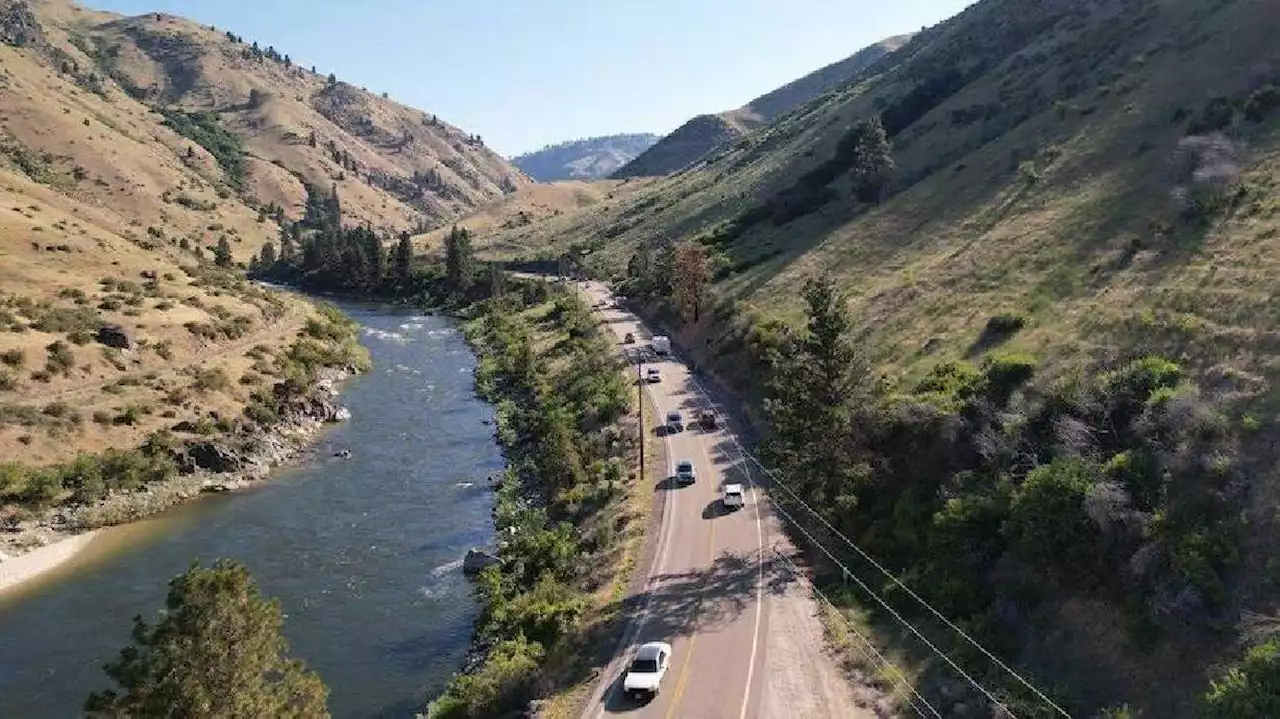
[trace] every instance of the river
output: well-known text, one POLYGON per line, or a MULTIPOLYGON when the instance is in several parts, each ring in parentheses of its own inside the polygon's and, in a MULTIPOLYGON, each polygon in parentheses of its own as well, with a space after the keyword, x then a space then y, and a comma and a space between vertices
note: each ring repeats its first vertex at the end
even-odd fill
POLYGON ((501 470, 504 462, 491 434, 492 409, 472 396, 473 356, 449 320, 357 305, 342 305, 363 326, 362 339, 373 355, 374 370, 343 385, 343 400, 354 416, 321 437, 312 458, 245 492, 200 500, 153 519, 105 531, 80 557, 0 600, 0 717, 75 717, 89 691, 111 687, 100 666, 128 643, 132 616, 154 617, 163 604, 167 581, 196 561, 230 556, 248 565, 264 594, 278 598, 286 615, 284 630, 294 654, 319 672, 331 690, 329 706, 335 717, 408 717, 423 709, 428 696, 439 692, 464 658, 477 608, 459 564, 466 549, 491 539, 490 499, 485 477, 501 470), (353 451, 349 460, 333 456, 344 447, 353 451))

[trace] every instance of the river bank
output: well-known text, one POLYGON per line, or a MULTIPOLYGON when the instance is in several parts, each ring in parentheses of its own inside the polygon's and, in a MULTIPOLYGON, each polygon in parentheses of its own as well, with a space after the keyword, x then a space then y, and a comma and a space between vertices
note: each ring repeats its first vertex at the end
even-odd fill
POLYGON ((615 344, 605 335, 586 304, 564 289, 532 281, 516 284, 502 298, 480 306, 464 327, 470 345, 479 357, 474 391, 497 408, 497 436, 509 466, 495 489, 493 516, 499 563, 482 571, 475 581, 482 605, 464 667, 428 709, 429 717, 490 717, 516 712, 563 716, 560 699, 566 691, 587 681, 616 619, 618 588, 630 575, 647 526, 647 485, 635 476, 638 443, 630 390, 615 344))
POLYGON ((351 366, 343 368, 321 368, 308 389, 290 401, 293 409, 269 427, 246 427, 222 439, 193 441, 177 453, 188 471, 137 492, 115 493, 86 506, 55 507, 7 529, 0 537, 0 594, 58 567, 88 547, 98 529, 148 518, 205 494, 243 490, 266 478, 273 471, 301 458, 325 426, 348 419, 351 414, 336 400, 339 384, 361 369, 351 366))
POLYGON ((0 597, 0 715, 40 719, 76 716, 82 697, 109 684, 100 667, 129 643, 130 616, 150 617, 165 604, 166 582, 198 560, 203 565, 225 556, 248 566, 264 594, 278 600, 287 617, 283 629, 293 654, 317 671, 331 690, 329 708, 335 719, 410 719, 462 664, 479 606, 460 566, 469 547, 492 545, 492 494, 486 478, 502 471, 504 463, 492 436, 494 408, 474 397, 472 375, 476 361, 452 320, 379 304, 340 302, 342 310, 360 324, 359 336, 376 368, 344 381, 339 401, 351 410, 351 420, 325 427, 282 469, 240 491, 210 494, 148 518, 95 533, 90 544, 57 568, 0 597))

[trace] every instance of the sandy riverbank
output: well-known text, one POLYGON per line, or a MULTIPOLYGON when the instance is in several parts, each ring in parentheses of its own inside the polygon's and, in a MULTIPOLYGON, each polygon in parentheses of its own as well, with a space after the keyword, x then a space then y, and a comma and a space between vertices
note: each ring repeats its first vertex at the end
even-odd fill
POLYGON ((0 593, 32 579, 39 575, 49 571, 69 560, 89 545, 97 534, 97 530, 91 530, 83 533, 65 537, 17 556, 4 556, 0 561, 0 593))

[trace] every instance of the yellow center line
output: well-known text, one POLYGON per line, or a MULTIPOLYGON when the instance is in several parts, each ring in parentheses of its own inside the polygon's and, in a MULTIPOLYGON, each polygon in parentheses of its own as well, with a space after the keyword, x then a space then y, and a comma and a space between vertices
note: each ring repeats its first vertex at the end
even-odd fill
MULTIPOLYGON (((681 670, 675 691, 666 714, 666 719, 673 717, 684 692, 690 667, 693 659, 693 653, 697 637, 697 622, 708 582, 704 582, 698 591, 698 599, 695 607, 693 621, 694 626, 685 655, 685 660, 681 670)), ((712 521, 709 533, 707 546, 708 566, 711 566, 714 559, 714 539, 716 522, 712 521)), ((703 450, 705 456, 705 446, 703 450)))

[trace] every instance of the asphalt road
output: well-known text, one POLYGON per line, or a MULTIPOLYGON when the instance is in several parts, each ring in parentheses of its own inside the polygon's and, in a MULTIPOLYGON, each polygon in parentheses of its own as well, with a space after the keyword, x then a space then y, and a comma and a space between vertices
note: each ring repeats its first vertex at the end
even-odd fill
MULTIPOLYGON (((695 422, 701 410, 714 405, 678 358, 666 357, 643 364, 659 368, 662 381, 645 385, 652 402, 645 410, 645 429, 663 436, 667 478, 657 485, 662 513, 645 581, 628 606, 636 607, 611 662, 603 670, 583 712, 584 719, 619 713, 641 717, 745 718, 750 717, 873 717, 878 714, 865 707, 882 702, 871 688, 851 686, 826 648, 815 602, 777 556, 795 554, 770 511, 764 493, 752 484, 755 473, 750 472, 724 412, 716 406, 721 421, 715 429, 704 429, 695 422), (646 641, 664 641, 673 645, 673 659, 658 696, 643 704, 626 697, 621 689, 625 670, 635 649, 646 641), (737 482, 747 486, 746 507, 727 512, 719 502, 723 484, 737 482), (692 460, 697 478, 694 484, 681 486, 670 478, 679 460, 692 460), (683 432, 667 433, 660 428, 668 411, 682 411, 687 426, 683 432)), ((590 302, 609 301, 608 306, 597 311, 619 339, 622 351, 649 348, 651 335, 634 315, 614 306, 606 286, 596 283, 581 285, 590 302), (636 336, 633 346, 620 342, 628 331, 636 336)))

